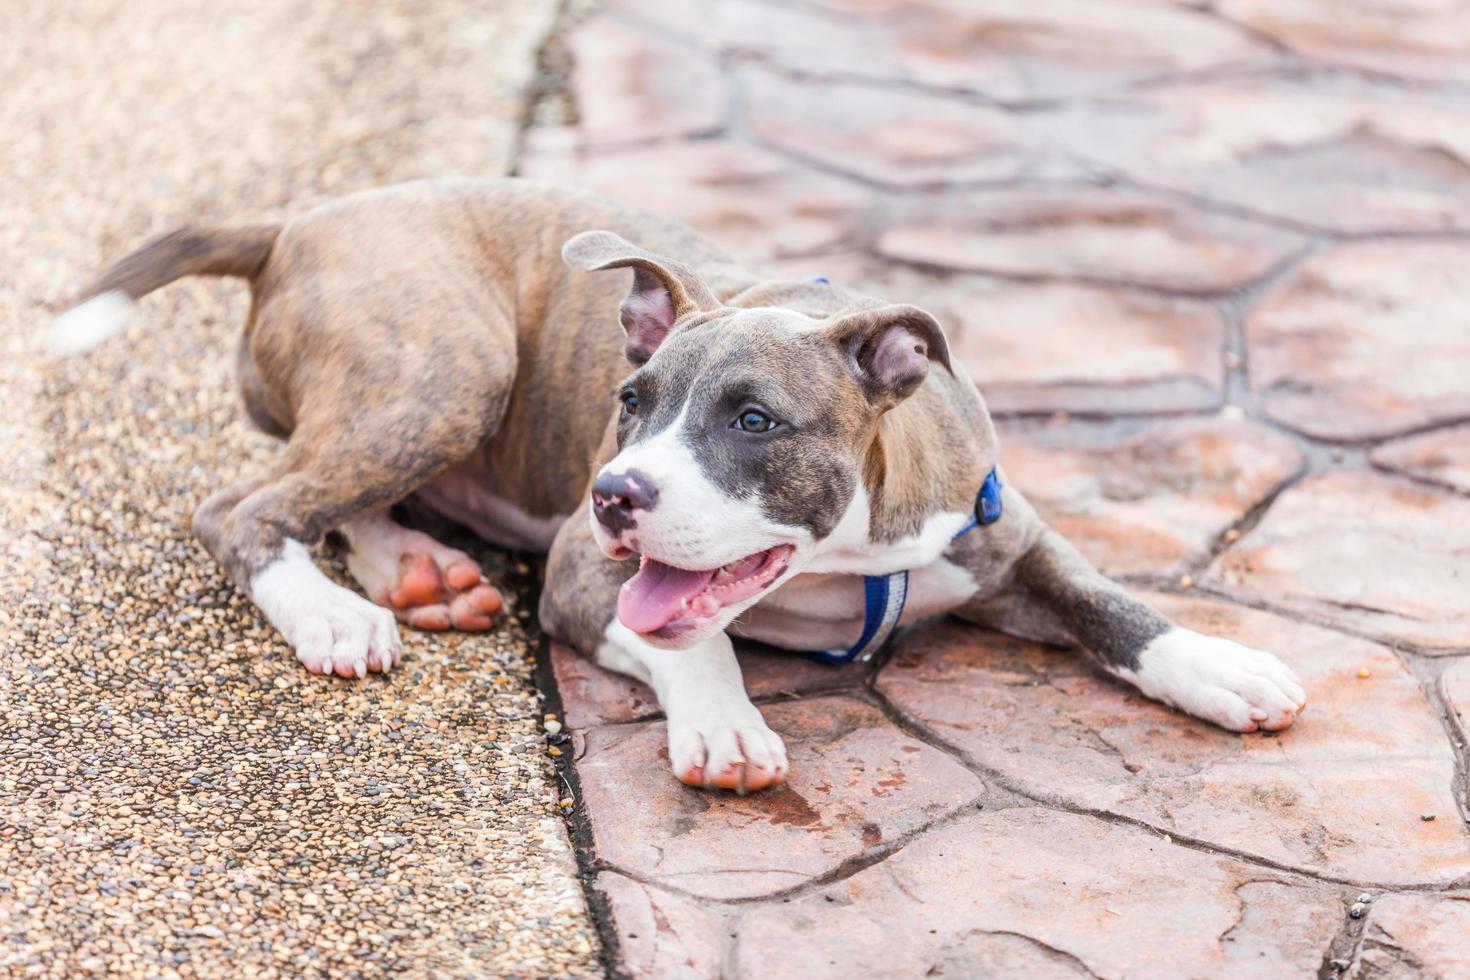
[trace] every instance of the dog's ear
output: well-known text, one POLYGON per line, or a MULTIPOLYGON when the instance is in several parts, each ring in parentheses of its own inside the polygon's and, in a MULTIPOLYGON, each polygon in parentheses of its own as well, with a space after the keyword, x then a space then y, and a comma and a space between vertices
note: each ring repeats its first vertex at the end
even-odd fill
POLYGON ((924 310, 908 305, 884 305, 839 315, 826 328, 827 334, 842 350, 848 363, 870 400, 885 407, 890 407, 912 394, 927 377, 931 361, 952 372, 947 341, 937 320, 924 310))
POLYGON ((568 264, 586 271, 598 271, 617 268, 632 268, 634 276, 633 288, 621 305, 621 322, 627 334, 626 355, 632 363, 641 365, 651 357, 666 337, 676 321, 690 313, 718 309, 721 305, 707 285, 689 268, 675 261, 645 250, 608 231, 595 230, 581 233, 566 242, 561 255, 568 264))

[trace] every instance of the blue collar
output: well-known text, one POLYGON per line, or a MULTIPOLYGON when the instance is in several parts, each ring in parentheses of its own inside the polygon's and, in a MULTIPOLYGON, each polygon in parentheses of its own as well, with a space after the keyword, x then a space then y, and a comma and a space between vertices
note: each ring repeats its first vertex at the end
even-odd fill
MULTIPOLYGON (((826 664, 843 665, 856 659, 869 660, 888 642, 900 621, 907 598, 909 572, 905 570, 886 575, 864 576, 865 600, 865 617, 863 631, 855 644, 847 650, 812 651, 803 653, 809 658, 826 664)), ((977 494, 971 519, 954 536, 955 540, 978 527, 993 524, 1002 517, 1002 483, 996 469, 992 468, 977 494)))

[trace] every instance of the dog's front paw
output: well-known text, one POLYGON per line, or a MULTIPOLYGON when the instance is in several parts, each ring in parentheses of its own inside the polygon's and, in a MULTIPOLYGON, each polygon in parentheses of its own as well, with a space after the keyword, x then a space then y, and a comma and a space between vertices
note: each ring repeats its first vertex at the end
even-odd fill
POLYGON ((1177 627, 1152 641, 1141 655, 1137 671, 1128 677, 1147 695, 1233 731, 1280 730, 1291 726, 1306 704, 1306 696, 1296 675, 1274 655, 1230 641, 1177 627))
POLYGON ((756 708, 747 705, 748 710, 735 717, 723 718, 718 715, 684 720, 670 718, 668 728, 669 756, 674 773, 683 782, 694 787, 731 789, 742 794, 775 786, 784 781, 788 765, 784 744, 780 737, 767 727, 756 708))
POLYGON ((362 678, 369 672, 387 672, 402 661, 402 644, 392 612, 343 589, 342 595, 302 616, 288 628, 282 626, 282 632, 292 645, 299 660, 310 672, 362 678))

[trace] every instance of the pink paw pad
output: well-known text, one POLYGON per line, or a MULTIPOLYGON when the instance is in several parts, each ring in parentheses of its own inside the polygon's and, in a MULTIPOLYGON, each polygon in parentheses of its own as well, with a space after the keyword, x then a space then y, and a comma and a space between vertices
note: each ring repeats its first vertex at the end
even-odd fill
POLYGON ((388 603, 402 620, 414 628, 432 631, 455 629, 472 632, 487 630, 493 623, 493 618, 503 607, 503 599, 498 590, 484 582, 480 567, 468 559, 455 560, 443 568, 429 554, 413 554, 403 557, 399 584, 388 594, 388 603))

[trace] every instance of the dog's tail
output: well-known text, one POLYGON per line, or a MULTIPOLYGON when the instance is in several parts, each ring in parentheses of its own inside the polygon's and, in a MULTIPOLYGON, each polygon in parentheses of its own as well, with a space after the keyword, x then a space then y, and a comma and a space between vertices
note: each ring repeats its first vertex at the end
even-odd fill
POLYGON ((125 328, 138 298, 187 275, 254 277, 262 270, 283 227, 277 224, 210 230, 182 228, 156 238, 108 268, 82 295, 80 301, 55 319, 48 340, 53 357, 85 351, 125 328))

